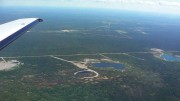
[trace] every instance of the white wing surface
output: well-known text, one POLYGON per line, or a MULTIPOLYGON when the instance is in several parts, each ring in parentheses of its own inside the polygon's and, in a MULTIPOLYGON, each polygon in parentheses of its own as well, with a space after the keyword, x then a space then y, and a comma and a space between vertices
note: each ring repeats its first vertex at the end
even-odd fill
POLYGON ((35 25, 38 23, 43 21, 42 19, 36 18, 23 18, 25 19, 20 19, 16 20, 0 25, 0 50, 7 46, 8 45, 19 37, 30 29, 35 25))

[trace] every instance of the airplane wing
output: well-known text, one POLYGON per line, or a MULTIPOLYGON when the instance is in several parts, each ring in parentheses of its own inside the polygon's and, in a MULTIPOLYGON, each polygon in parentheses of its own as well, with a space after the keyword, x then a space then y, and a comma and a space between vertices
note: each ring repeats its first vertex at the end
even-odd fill
POLYGON ((20 19, 16 20, 0 25, 0 50, 1 50, 15 40, 29 30, 35 25, 38 23, 43 21, 42 19, 36 18, 23 18, 25 19, 20 19))

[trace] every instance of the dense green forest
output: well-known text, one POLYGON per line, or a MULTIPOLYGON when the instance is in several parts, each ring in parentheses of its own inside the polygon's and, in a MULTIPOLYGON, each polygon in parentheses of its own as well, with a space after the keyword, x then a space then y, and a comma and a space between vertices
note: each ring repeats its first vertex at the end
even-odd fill
MULTIPOLYGON (((18 60, 23 64, 8 71, 0 71, 0 101, 180 101, 180 61, 169 62, 155 57, 150 52, 150 48, 158 48, 167 51, 180 51, 179 43, 180 31, 179 29, 180 23, 179 17, 166 17, 154 14, 131 12, 107 10, 107 11, 92 9, 83 10, 78 8, 64 8, 58 9, 54 8, 50 9, 46 8, 11 8, 0 9, 0 23, 4 23, 4 21, 9 21, 20 18, 33 17, 43 18, 44 22, 35 27, 0 52, 0 57, 4 57, 5 60, 18 60), (123 70, 119 70, 114 68, 99 68, 90 66, 89 68, 98 72, 99 76, 92 79, 83 79, 74 75, 75 72, 83 70, 71 63, 55 59, 49 56, 54 56, 71 61, 81 61, 86 58, 93 59, 98 59, 107 58, 121 63, 125 66, 123 70), (38 13, 37 9, 43 11, 38 13)), ((176 52, 172 52, 173 55, 179 55, 180 53, 176 52)))

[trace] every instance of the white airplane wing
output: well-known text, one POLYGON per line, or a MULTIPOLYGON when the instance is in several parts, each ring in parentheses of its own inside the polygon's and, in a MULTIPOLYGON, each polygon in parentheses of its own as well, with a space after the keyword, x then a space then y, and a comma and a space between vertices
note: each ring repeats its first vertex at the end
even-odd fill
POLYGON ((0 25, 0 50, 7 46, 8 45, 19 37, 30 29, 35 25, 38 23, 43 21, 42 19, 36 18, 23 18, 25 19, 20 19, 16 20, 0 25))

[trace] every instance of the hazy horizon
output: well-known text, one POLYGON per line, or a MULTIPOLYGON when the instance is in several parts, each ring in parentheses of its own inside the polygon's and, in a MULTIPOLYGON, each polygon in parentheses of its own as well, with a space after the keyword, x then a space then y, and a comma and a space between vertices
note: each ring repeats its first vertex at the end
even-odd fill
POLYGON ((145 12, 150 12, 164 14, 174 14, 179 15, 180 13, 180 1, 176 0, 90 0, 92 1, 84 0, 45 0, 47 1, 39 0, 1 0, 0 2, 0 6, 3 7, 14 7, 12 6, 19 7, 57 7, 70 7, 89 8, 96 8, 120 10, 136 11, 145 12))

